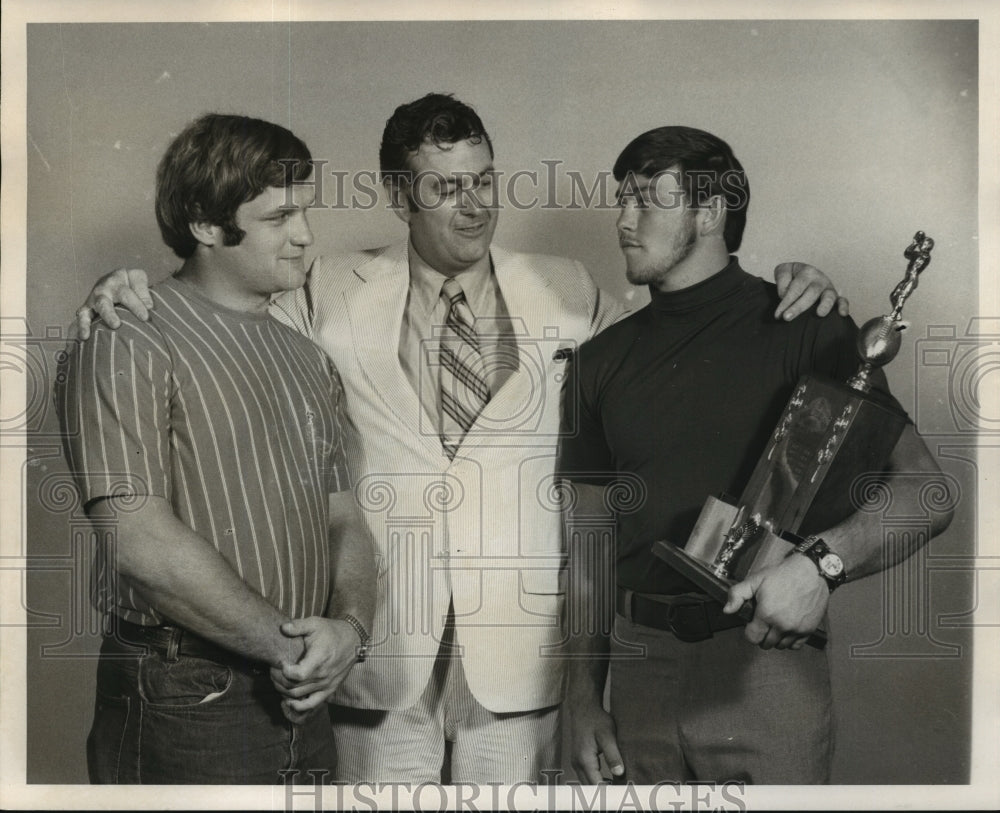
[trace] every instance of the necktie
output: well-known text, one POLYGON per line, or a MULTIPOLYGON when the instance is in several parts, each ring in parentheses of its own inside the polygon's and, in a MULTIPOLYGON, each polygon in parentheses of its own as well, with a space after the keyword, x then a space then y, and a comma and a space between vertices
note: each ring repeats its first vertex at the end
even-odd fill
POLYGON ((474 327, 474 318, 460 284, 455 279, 446 279, 441 294, 448 307, 440 345, 440 373, 441 439, 443 450, 449 459, 453 459, 462 440, 491 396, 490 390, 485 378, 479 340, 474 327))

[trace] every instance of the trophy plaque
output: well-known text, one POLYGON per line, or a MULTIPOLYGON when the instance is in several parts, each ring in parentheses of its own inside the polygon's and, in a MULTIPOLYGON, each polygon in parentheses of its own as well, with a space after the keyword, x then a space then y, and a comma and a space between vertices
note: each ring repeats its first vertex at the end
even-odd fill
MULTIPOLYGON (((723 498, 709 497, 684 548, 658 540, 652 552, 719 602, 725 603, 729 588, 752 572, 771 565, 788 556, 805 535, 822 531, 852 514, 851 484, 860 473, 882 470, 906 424, 906 417, 889 398, 871 390, 870 374, 895 358, 900 346, 900 332, 908 326, 901 318, 903 305, 918 284, 918 276, 929 263, 934 241, 919 230, 904 255, 909 261, 904 278, 891 293, 892 312, 864 323, 856 340, 861 363, 857 373, 844 384, 810 374, 801 377, 739 500, 734 504, 723 498)), ((807 642, 822 649, 826 642, 825 631, 817 629, 807 642)), ((746 622, 752 618, 753 609, 748 602, 739 613, 746 622)))

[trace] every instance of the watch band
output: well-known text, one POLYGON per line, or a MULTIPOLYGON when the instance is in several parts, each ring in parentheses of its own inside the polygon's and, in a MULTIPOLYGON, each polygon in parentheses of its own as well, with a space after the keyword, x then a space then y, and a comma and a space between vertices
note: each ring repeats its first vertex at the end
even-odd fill
POLYGON ((370 637, 364 626, 354 615, 348 613, 338 616, 338 619, 347 622, 354 629, 358 636, 360 642, 357 651, 357 662, 363 662, 367 656, 370 637))
POLYGON ((793 552, 797 553, 804 554, 814 546, 818 542, 822 541, 821 538, 815 535, 810 535, 806 537, 795 547, 793 552))
POLYGON ((794 549, 795 553, 800 553, 813 561, 817 568, 819 574, 826 582, 830 593, 837 587, 846 582, 846 571, 839 556, 831 550, 824 540, 820 537, 814 535, 808 537, 798 546, 794 549), (834 568, 836 572, 829 572, 823 559, 830 559, 832 564, 839 565, 839 570, 834 568))

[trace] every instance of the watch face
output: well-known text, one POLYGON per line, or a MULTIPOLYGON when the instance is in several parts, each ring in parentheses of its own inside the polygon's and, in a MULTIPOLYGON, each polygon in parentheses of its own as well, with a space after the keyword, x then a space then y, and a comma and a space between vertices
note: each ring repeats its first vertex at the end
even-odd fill
POLYGON ((825 574, 830 577, 837 577, 844 571, 843 563, 839 556, 835 554, 827 554, 820 559, 820 566, 825 574))

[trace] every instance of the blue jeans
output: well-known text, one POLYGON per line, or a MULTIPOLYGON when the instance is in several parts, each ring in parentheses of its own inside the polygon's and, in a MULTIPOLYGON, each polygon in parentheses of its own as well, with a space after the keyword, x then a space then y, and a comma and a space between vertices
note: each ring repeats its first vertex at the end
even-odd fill
POLYGON ((314 782, 306 770, 327 770, 315 780, 329 783, 336 763, 328 712, 322 707, 303 724, 291 725, 281 714, 280 699, 270 680, 266 666, 234 660, 231 665, 181 654, 172 661, 156 649, 145 650, 105 637, 98 666, 95 716, 87 744, 89 776, 93 784, 272 784, 284 781, 279 770, 299 770, 286 781, 314 782))

